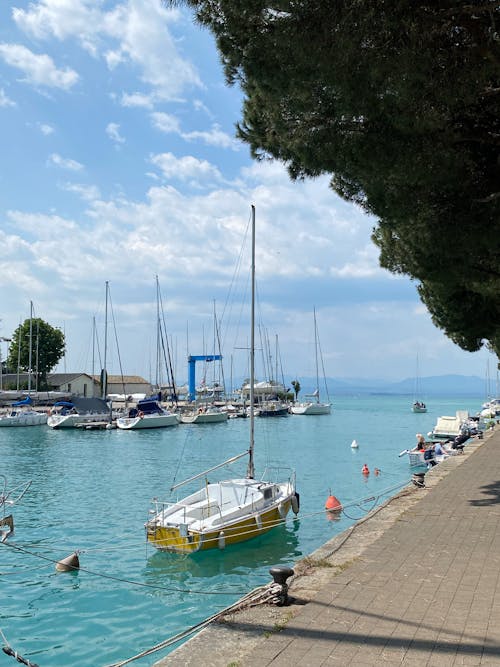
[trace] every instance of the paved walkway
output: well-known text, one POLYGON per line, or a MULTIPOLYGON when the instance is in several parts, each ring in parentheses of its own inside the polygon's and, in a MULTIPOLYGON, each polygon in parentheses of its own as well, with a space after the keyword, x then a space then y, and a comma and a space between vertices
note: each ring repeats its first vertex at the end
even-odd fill
MULTIPOLYGON (((361 553, 338 569, 323 567, 316 592, 300 596, 307 578, 292 583, 289 593, 306 603, 280 608, 280 620, 264 609, 249 617, 232 617, 227 624, 218 624, 206 630, 159 664, 200 665, 222 667, 368 667, 379 666, 452 667, 465 665, 500 666, 500 427, 485 439, 466 446, 466 455, 449 458, 426 475, 426 489, 411 488, 401 506, 376 537, 376 518, 368 520, 363 527, 366 536, 373 535, 361 553), (253 640, 245 644, 245 637, 253 640)), ((354 542, 356 537, 354 532, 349 539, 354 542)))

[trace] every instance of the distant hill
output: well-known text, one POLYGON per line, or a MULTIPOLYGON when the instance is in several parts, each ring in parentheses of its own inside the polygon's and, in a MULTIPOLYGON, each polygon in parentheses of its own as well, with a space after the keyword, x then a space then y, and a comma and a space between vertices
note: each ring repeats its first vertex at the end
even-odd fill
MULTIPOLYGON (((398 382, 390 382, 386 380, 361 378, 327 378, 327 386, 332 395, 375 394, 396 394, 413 396, 415 384, 415 378, 408 378, 398 382)), ((486 387, 484 379, 477 376, 445 375, 443 376, 433 376, 421 378, 419 382, 422 392, 421 398, 432 396, 462 396, 484 398, 486 401, 486 387)), ((315 379, 306 377, 298 378, 301 385, 301 395, 310 392, 315 388, 315 379)), ((288 387, 294 378, 285 379, 288 387)), ((324 383, 320 384, 320 392, 324 386, 324 383)))

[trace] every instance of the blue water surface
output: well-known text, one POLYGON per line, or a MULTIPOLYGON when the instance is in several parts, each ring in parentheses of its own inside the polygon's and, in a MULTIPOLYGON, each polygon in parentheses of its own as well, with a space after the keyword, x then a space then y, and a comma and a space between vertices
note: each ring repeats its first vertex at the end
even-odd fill
MULTIPOLYGON (((349 526, 373 507, 398 491, 412 477, 407 458, 398 454, 415 443, 415 433, 430 431, 438 417, 464 408, 474 414, 480 409, 481 399, 435 398, 429 401, 427 414, 412 414, 410 396, 337 397, 331 415, 257 419, 255 425, 257 477, 266 466, 289 466, 296 471, 301 513, 265 536, 226 549, 188 556, 160 553, 145 542, 144 526, 152 498, 170 499, 169 486, 245 450, 248 445, 248 420, 234 419, 222 424, 188 425, 149 431, 83 431, 76 429, 56 431, 43 427, 0 429, 0 472, 7 477, 9 489, 32 479, 28 493, 12 508, 16 534, 0 547, 0 630, 5 640, 24 657, 44 667, 104 667, 139 654, 226 607, 253 588, 270 581, 269 568, 278 564, 291 565, 349 526), (329 520, 323 508, 328 494, 333 493, 348 508, 338 521, 329 520), (68 573, 56 572, 54 563, 75 551, 79 551, 80 571, 68 573), (367 477, 360 472, 365 462, 372 473, 367 477), (350 448, 355 438, 360 448, 350 448)), ((244 458, 227 469, 210 474, 211 480, 245 475, 246 463, 244 458)), ((133 662, 142 667, 153 664, 175 646, 133 662)), ((178 490, 179 498, 196 488, 200 480, 178 490)), ((4 664, 11 664, 13 659, 2 653, 4 664)))

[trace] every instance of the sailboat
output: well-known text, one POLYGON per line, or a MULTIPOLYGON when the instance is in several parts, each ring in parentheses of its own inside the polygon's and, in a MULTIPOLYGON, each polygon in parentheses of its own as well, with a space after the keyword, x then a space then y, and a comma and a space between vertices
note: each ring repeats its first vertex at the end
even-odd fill
MULTIPOLYGON (((168 352, 168 362, 165 358, 166 371, 171 371, 170 353, 168 345, 168 339, 162 325, 161 310, 161 295, 158 277, 156 275, 156 300, 157 304, 156 313, 157 326, 156 345, 156 380, 157 394, 138 401, 136 405, 129 410, 127 416, 116 418, 116 426, 123 430, 138 430, 176 426, 179 422, 178 414, 165 409, 161 404, 161 385, 160 372, 162 352, 168 352)), ((175 395, 176 393, 173 373, 169 372, 169 380, 175 395)))
MULTIPOLYGON (((249 449, 171 488, 171 492, 184 484, 206 476, 210 472, 244 457, 249 457, 246 478, 234 478, 212 483, 206 482, 200 490, 175 503, 169 503, 154 499, 151 518, 145 524, 147 540, 159 550, 187 554, 215 548, 224 549, 227 545, 245 541, 263 534, 284 521, 290 509, 297 513, 299 508, 298 495, 295 489, 295 475, 291 470, 288 480, 283 482, 256 480, 254 465, 254 410, 249 411, 249 449)), ((254 405, 255 319, 255 209, 252 205, 251 324, 250 367, 250 402, 254 405)))
MULTIPOLYGON (((33 303, 31 300, 30 307, 29 350, 28 373, 28 393, 25 398, 12 403, 9 411, 4 415, 0 416, 0 427, 12 427, 35 426, 47 424, 47 414, 33 409, 33 400, 31 399, 32 363, 33 337, 33 329, 32 325, 33 319, 33 303)), ((21 340, 19 339, 19 355, 21 350, 21 340)), ((19 328, 19 337, 21 336, 21 328, 19 328)))
POLYGON ((83 397, 73 396, 71 401, 57 401, 51 411, 47 420, 47 424, 50 428, 55 429, 85 427, 90 427, 91 424, 111 422, 111 408, 106 399, 107 395, 107 373, 106 369, 108 313, 109 289, 109 281, 105 282, 105 329, 104 352, 104 360, 103 367, 101 371, 101 398, 93 397, 83 397))
POLYGON ((314 321, 315 343, 315 357, 316 379, 316 387, 314 392, 306 397, 314 400, 311 400, 294 404, 291 408, 292 414, 303 415, 316 415, 331 414, 331 404, 329 401, 325 402, 320 402, 319 379, 319 367, 318 360, 319 340, 316 316, 316 312, 314 308, 314 321))
POLYGON ((416 366, 415 389, 414 401, 412 405, 412 412, 417 413, 426 413, 427 409, 426 405, 421 399, 420 379, 419 374, 419 364, 418 355, 417 353, 416 366))

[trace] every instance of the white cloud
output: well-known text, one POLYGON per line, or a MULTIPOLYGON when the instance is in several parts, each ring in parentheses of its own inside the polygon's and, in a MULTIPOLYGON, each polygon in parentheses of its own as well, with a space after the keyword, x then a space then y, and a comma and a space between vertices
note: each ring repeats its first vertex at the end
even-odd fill
POLYGON ((48 136, 54 133, 54 128, 50 125, 46 123, 37 123, 37 126, 42 134, 45 136, 48 136))
POLYGON ((13 8, 12 15, 15 22, 20 29, 38 39, 48 39, 53 36, 62 41, 76 37, 88 51, 95 54, 99 32, 98 27, 102 20, 102 14, 95 0, 40 0, 36 2, 30 2, 28 10, 13 8))
POLYGON ((167 134, 172 133, 176 134, 188 142, 199 141, 208 145, 224 148, 230 148, 235 151, 240 149, 241 143, 222 130, 219 125, 214 124, 210 130, 206 131, 198 131, 182 132, 179 121, 175 116, 162 112, 154 112, 149 115, 154 127, 162 132, 167 134))
POLYGON ((51 57, 45 54, 35 54, 24 46, 19 44, 12 44, 0 43, 0 57, 9 65, 22 71, 25 76, 23 81, 37 86, 42 86, 67 90, 76 84, 79 78, 77 73, 70 68, 58 69, 55 65, 51 57))
POLYGON ((48 163, 70 171, 79 171, 84 168, 82 164, 72 159, 64 158, 57 154, 58 153, 54 153, 49 156, 48 163))
POLYGON ((120 103, 124 107, 136 107, 141 108, 152 109, 154 105, 154 98, 152 95, 148 95, 141 93, 136 92, 128 94, 123 92, 120 103))
POLYGON ((150 114, 154 127, 159 130, 165 133, 171 133, 180 134, 180 125, 178 120, 175 116, 162 112, 155 112, 150 114))
POLYGON ((16 106, 16 103, 7 96, 3 88, 0 88, 0 107, 12 107, 16 106))
POLYGON ((71 183, 65 183, 60 186, 62 190, 75 193, 76 194, 86 201, 93 201, 99 199, 100 195, 99 189, 97 186, 71 183))
POLYGON ((193 131, 180 134, 186 141, 196 141, 200 140, 207 145, 217 146, 223 148, 230 148, 233 150, 240 150, 241 144, 237 140, 221 130, 219 126, 215 124, 209 131, 193 131))
POLYGON ((41 0, 30 3, 28 10, 17 8, 13 9, 13 17, 19 28, 39 39, 47 39, 53 36, 62 41, 75 38, 88 52, 96 56, 101 52, 111 70, 129 61, 138 68, 141 80, 151 86, 158 98, 166 100, 177 99, 185 87, 202 87, 201 81, 193 65, 179 55, 177 46, 168 30, 168 23, 178 20, 180 13, 175 9, 166 9, 159 0, 127 0, 106 11, 94 0, 41 0), (109 46, 109 39, 116 41, 116 46, 109 46))
POLYGON ((202 181, 206 182, 214 179, 218 181, 221 180, 221 175, 217 168, 206 160, 201 160, 192 156, 186 156, 181 158, 177 158, 171 153, 162 153, 150 157, 150 162, 161 170, 164 177, 168 179, 176 178, 182 181, 190 181, 194 180, 198 182, 202 181))
POLYGON ((111 140, 116 143, 119 144, 125 143, 125 138, 120 135, 120 125, 116 123, 109 123, 106 128, 106 133, 111 140))

